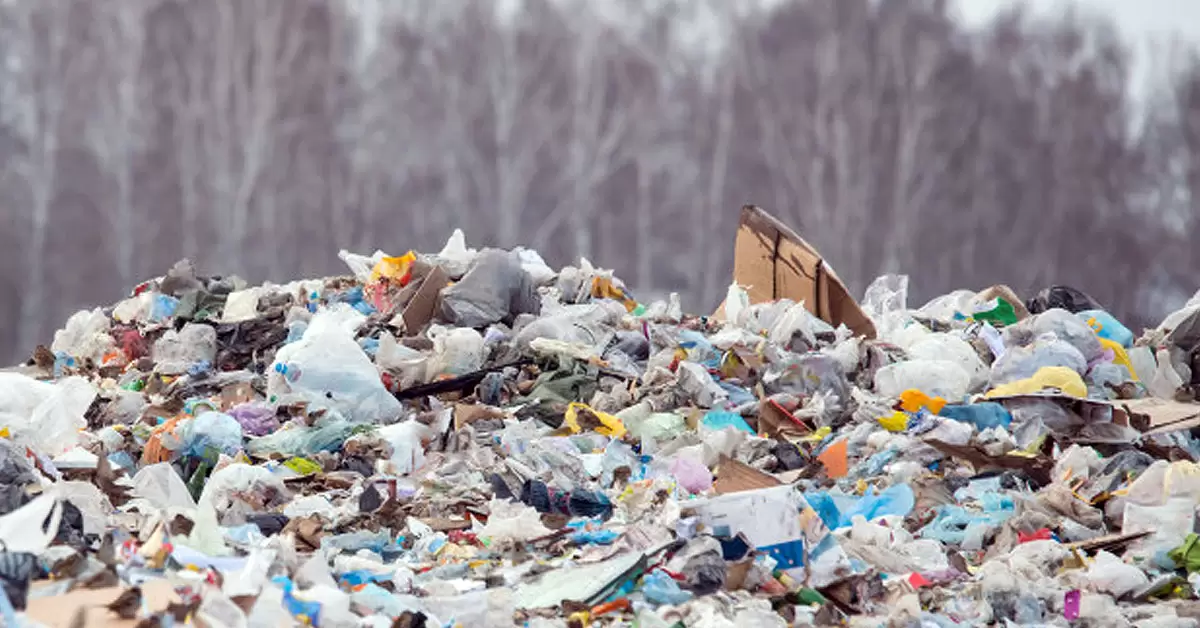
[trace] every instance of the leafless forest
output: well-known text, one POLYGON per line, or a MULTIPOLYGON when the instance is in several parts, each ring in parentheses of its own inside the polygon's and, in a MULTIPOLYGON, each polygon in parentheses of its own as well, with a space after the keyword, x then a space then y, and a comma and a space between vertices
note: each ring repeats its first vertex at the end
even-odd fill
POLYGON ((754 202, 782 216, 815 243, 858 295, 877 273, 910 273, 916 298, 1003 282, 1024 293, 1056 282, 1087 290, 1132 325, 1154 321, 1170 303, 1200 286, 1200 250, 1188 238, 1200 230, 1200 62, 1187 51, 1170 56, 1171 77, 1138 103, 1129 94, 1131 56, 1110 24, 1083 14, 1036 20, 1015 10, 980 29, 966 29, 942 0, 779 0, 757 9, 729 0, 484 0, 387 0, 365 15, 342 0, 3 0, 0 9, 0 362, 19 360, 78 308, 114 302, 140 280, 161 274, 178 258, 191 257, 205 273, 277 280, 342 272, 337 250, 438 250, 454 226, 464 227, 470 244, 533 245, 555 265, 583 256, 613 268, 641 293, 682 292, 689 308, 706 310, 719 302, 729 278, 733 231, 740 205, 754 202))

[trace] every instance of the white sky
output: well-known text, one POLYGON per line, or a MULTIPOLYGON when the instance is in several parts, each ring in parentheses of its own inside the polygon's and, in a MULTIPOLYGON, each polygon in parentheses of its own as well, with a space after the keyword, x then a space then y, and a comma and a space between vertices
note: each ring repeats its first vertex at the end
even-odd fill
MULTIPOLYGON (((1200 0, 1034 0, 1026 3, 1044 12, 1062 11, 1069 4, 1110 17, 1120 28, 1134 52, 1133 82, 1135 94, 1144 94, 1151 83, 1165 79, 1169 70, 1168 49, 1173 41, 1179 41, 1193 45, 1200 44, 1200 0)), ((958 0, 958 10, 968 23, 981 24, 1003 7, 1018 4, 1017 0, 958 0)))

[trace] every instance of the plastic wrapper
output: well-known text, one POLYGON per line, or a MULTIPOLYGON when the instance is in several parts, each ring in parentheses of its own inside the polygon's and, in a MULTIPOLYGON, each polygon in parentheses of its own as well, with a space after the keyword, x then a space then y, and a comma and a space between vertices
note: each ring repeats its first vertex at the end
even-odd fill
POLYGON ((539 305, 530 276, 522 267, 520 258, 517 254, 493 250, 484 250, 477 258, 462 280, 442 290, 441 316, 446 320, 460 327, 480 328, 526 312, 535 313, 539 311, 539 305))

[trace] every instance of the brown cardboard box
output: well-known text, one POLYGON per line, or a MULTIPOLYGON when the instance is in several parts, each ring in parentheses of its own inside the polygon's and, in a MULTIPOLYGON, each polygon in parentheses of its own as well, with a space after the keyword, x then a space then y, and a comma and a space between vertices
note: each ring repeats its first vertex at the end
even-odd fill
MULTIPOLYGON (((858 335, 874 338, 876 329, 843 283, 815 249, 787 226, 760 208, 748 205, 742 208, 740 225, 736 235, 733 280, 746 289, 752 304, 785 298, 803 302, 809 311, 834 326, 844 324, 858 335)), ((723 317, 724 303, 713 316, 718 319, 723 317)))

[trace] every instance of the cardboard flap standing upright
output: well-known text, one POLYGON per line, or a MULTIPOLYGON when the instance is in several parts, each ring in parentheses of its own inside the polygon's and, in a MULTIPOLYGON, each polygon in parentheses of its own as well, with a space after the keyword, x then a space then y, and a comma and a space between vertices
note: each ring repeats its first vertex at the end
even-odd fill
MULTIPOLYGON (((833 270, 815 249, 791 229, 759 207, 749 205, 742 207, 739 227, 736 235, 733 280, 747 291, 751 305, 785 298, 803 302, 810 312, 834 326, 844 324, 856 334, 870 338, 875 338, 874 325, 833 270)), ((724 317, 724 302, 713 316, 719 320, 724 317)))

